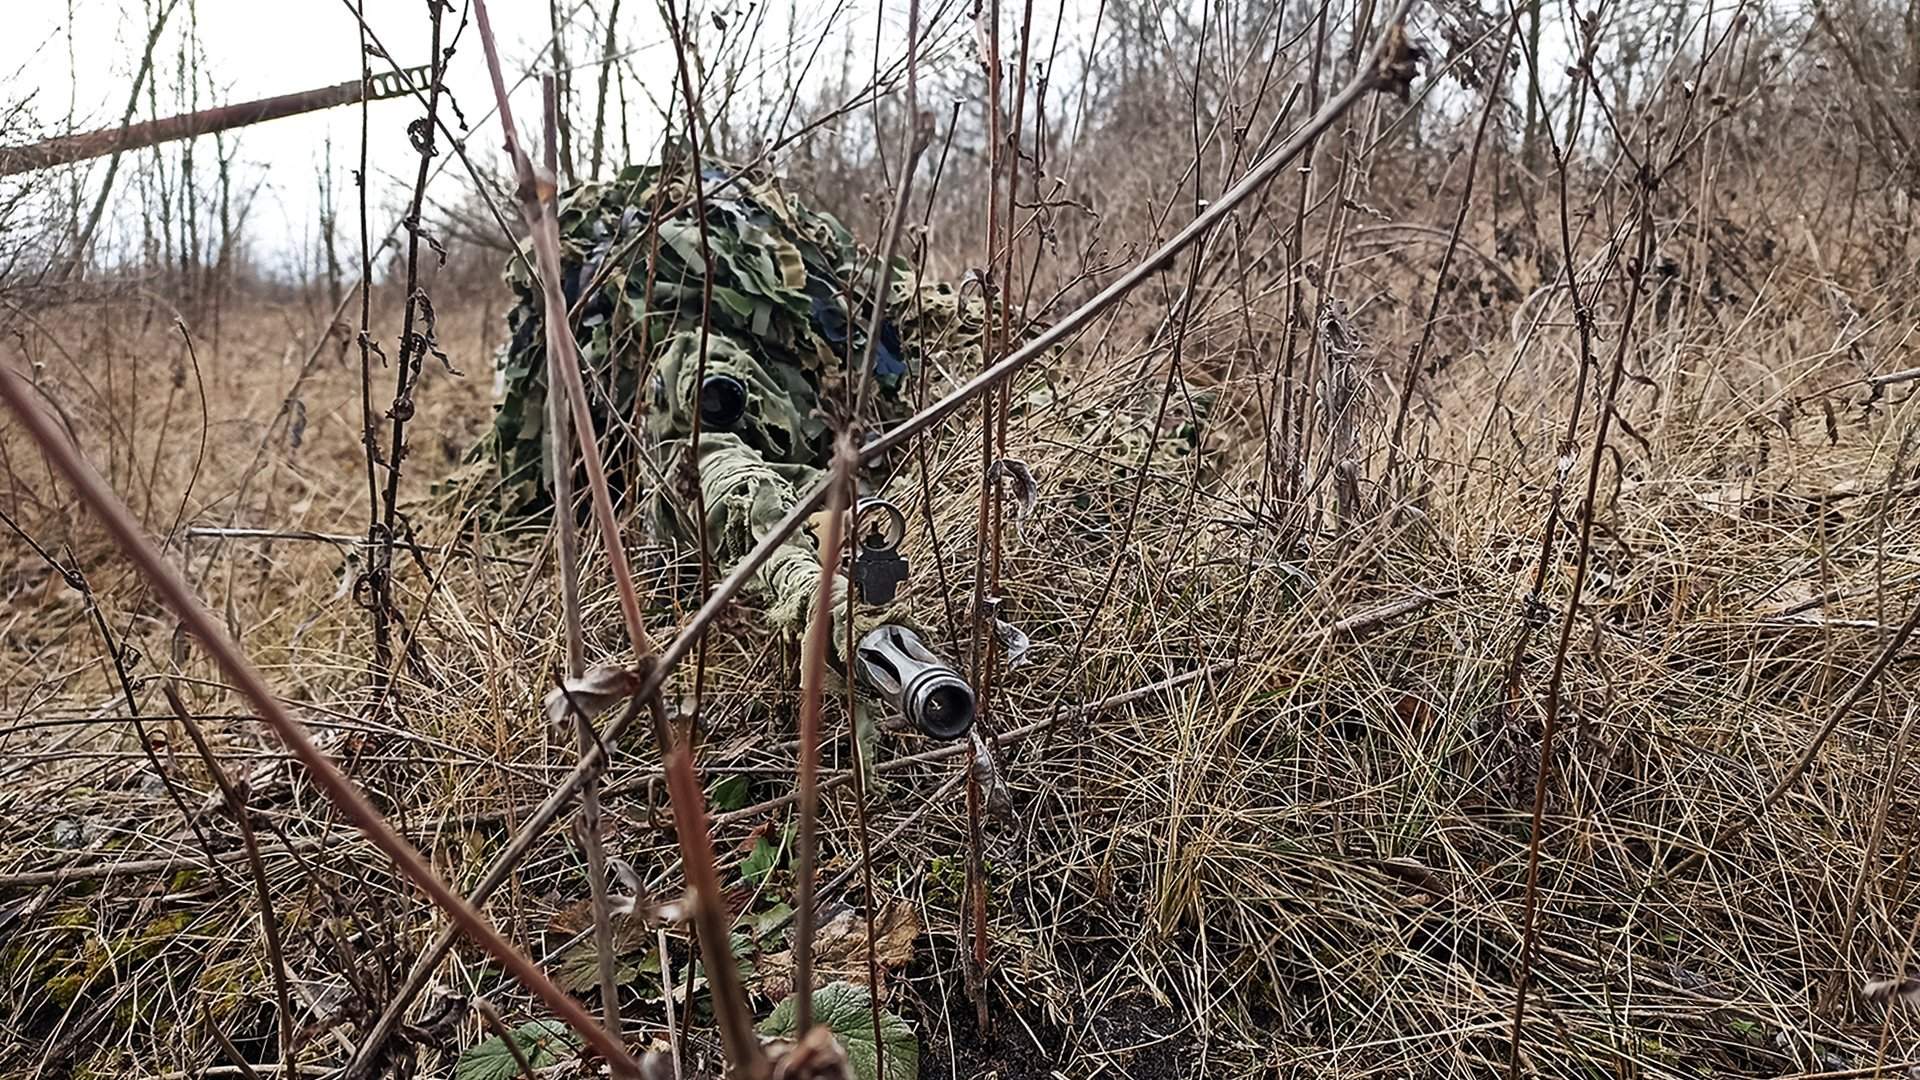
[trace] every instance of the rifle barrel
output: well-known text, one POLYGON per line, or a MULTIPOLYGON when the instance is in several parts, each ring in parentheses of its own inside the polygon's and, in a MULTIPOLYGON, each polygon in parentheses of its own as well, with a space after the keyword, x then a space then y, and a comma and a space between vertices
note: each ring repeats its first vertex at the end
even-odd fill
MULTIPOLYGON (((22 146, 0 148, 0 176, 15 175, 277 119, 361 101, 363 81, 355 79, 332 86, 83 133, 57 137, 22 146)), ((366 100, 381 100, 407 93, 426 84, 428 68, 375 74, 367 88, 366 100)))

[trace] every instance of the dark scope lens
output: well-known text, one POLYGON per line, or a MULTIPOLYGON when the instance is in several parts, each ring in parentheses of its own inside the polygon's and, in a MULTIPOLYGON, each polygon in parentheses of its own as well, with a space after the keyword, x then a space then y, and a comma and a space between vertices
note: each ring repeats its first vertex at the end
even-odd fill
POLYGON ((700 412, 703 426, 715 430, 730 430, 738 424, 744 413, 747 402, 746 388, 740 380, 728 375, 710 375, 704 381, 700 397, 700 412))

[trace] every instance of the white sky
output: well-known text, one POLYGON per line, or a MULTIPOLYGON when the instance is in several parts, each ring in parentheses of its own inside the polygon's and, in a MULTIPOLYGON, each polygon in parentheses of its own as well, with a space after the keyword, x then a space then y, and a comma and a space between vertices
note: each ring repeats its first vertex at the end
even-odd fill
MULTIPOLYGON (((156 61, 160 116, 187 111, 177 90, 178 52, 193 14, 204 59, 198 70, 214 83, 215 95, 201 91, 200 108, 313 89, 359 77, 359 27, 344 0, 179 0, 156 61)), ((30 94, 29 113, 49 135, 117 126, 141 55, 150 16, 141 0, 10 0, 0 43, 0 106, 30 94)), ((317 244, 318 184, 331 141, 333 187, 348 240, 353 223, 351 178, 361 135, 360 108, 345 106, 250 126, 227 137, 238 142, 235 194, 259 184, 245 229, 256 253, 276 265, 298 262, 317 244)), ((660 128, 657 114, 677 76, 657 7, 647 0, 627 0, 620 13, 619 48, 627 53, 629 131, 636 157, 649 153, 660 128)), ((417 100, 402 97, 370 106, 371 224, 377 235, 403 206, 417 158, 406 140, 405 126, 423 113, 417 100)), ((548 0, 491 0, 488 6, 510 83, 530 68, 549 69, 550 13, 548 0)), ((473 126, 468 144, 477 156, 494 154, 502 141, 497 119, 486 119, 494 100, 475 24, 468 23, 449 68, 446 84, 473 126)), ((427 63, 428 35, 425 0, 366 0, 368 25, 403 67, 427 63)), ((827 7, 787 0, 770 12, 758 46, 774 55, 767 63, 804 63, 815 33, 792 34, 790 19, 811 30, 833 17, 827 7)), ((847 3, 838 18, 866 43, 824 48, 817 64, 836 75, 856 52, 855 74, 864 74, 872 48, 873 7, 847 3)), ((582 0, 559 0, 563 17, 572 14, 568 54, 576 65, 599 54, 600 34, 582 0)), ((597 67, 575 74, 576 162, 584 168, 597 67)), ((529 79, 512 94, 516 118, 524 132, 536 126, 541 104, 538 79, 529 79)), ((468 184, 456 163, 429 192, 440 200, 455 201, 468 184)), ((138 221, 138 196, 124 191, 108 210, 130 209, 138 221)), ((710 40, 720 36, 709 17, 697 28, 710 40)), ((468 0, 459 0, 446 25, 449 35, 468 0)), ((610 115, 608 142, 617 154, 617 123, 610 115)), ((212 159, 211 137, 201 138, 201 161, 212 159)), ((150 117, 143 90, 138 120, 150 117)), ((95 163, 91 175, 96 184, 105 164, 95 163)), ((785 82, 778 68, 768 85, 785 82)), ((610 89, 609 113, 618 106, 610 89)), ((179 143, 166 151, 177 160, 179 143)))
MULTIPOLYGON (((70 107, 76 129, 87 130, 117 125, 144 45, 147 15, 136 0, 45 0, 11 5, 8 33, 0 39, 0 72, 23 71, 15 85, 36 88, 32 111, 51 134, 65 129, 70 107)), ((359 76, 359 34, 353 15, 340 0, 197 0, 198 33, 218 102, 202 94, 202 107, 324 87, 359 76)), ((269 244, 279 237, 297 248, 314 228, 319 202, 317 183, 331 139, 337 198, 351 200, 351 171, 360 138, 359 109, 342 107, 252 126, 237 135, 243 184, 262 183, 249 220, 251 234, 269 244)), ((381 228, 403 182, 380 167, 403 168, 411 157, 404 126, 421 112, 416 101, 392 100, 372 105, 370 138, 376 230, 381 228)), ((403 66, 426 62, 427 38, 424 4, 397 0, 372 0, 367 21, 403 66)), ((506 62, 516 72, 547 37, 545 3, 505 0, 493 15, 506 62)), ((475 121, 492 99, 477 38, 470 28, 449 69, 448 86, 475 121)), ((188 23, 187 0, 173 14, 157 66, 160 114, 184 111, 176 93, 178 43, 188 23)), ((516 106, 537 117, 538 86, 530 83, 519 92, 516 106)), ((498 146, 497 126, 472 143, 498 146)))
MULTIPOLYGON (((360 31, 346 0, 178 0, 156 61, 159 116, 187 111, 178 89, 178 52, 192 22, 202 55, 197 70, 215 89, 201 92, 200 108, 325 87, 359 77, 360 31)), ((0 109, 30 93, 30 114, 49 135, 118 125, 151 19, 147 9, 168 0, 0 0, 7 11, 0 39, 0 109)), ((269 267, 292 270, 311 265, 318 245, 319 183, 331 144, 332 186, 340 212, 342 261, 352 264, 357 246, 351 175, 361 136, 360 108, 345 106, 250 126, 226 136, 236 146, 235 202, 257 187, 243 231, 253 253, 269 267)), ((719 38, 731 38, 731 53, 755 57, 762 94, 780 96, 809 58, 824 27, 835 28, 802 87, 817 92, 829 78, 865 82, 880 38, 888 58, 901 55, 908 0, 705 0, 699 11, 718 13, 733 32, 723 33, 707 13, 694 18, 709 64, 715 64, 719 38), (751 9, 761 15, 759 36, 744 48, 738 39, 751 9)), ((635 157, 650 158, 676 75, 672 51, 653 0, 623 0, 617 33, 628 77, 628 125, 635 157)), ((403 208, 417 159, 406 138, 405 126, 423 113, 418 100, 405 97, 371 105, 371 229, 380 236, 403 208)), ((467 145, 482 160, 495 160, 501 137, 476 26, 469 22, 459 41, 445 82, 471 125, 467 145)), ((550 0, 488 0, 510 84, 530 69, 549 70, 550 0)), ((1064 20, 1051 93, 1066 93, 1101 0, 1034 0, 1035 47, 1053 38, 1055 21, 1064 20)), ((427 0, 364 0, 372 30, 403 67, 428 61, 427 0)), ((936 21, 953 71, 970 68, 969 0, 921 0, 923 24, 936 21)), ((584 0, 557 0, 569 32, 568 57, 577 65, 597 58, 602 37, 584 0)), ((126 251, 145 209, 123 172, 102 236, 126 251)), ((574 74, 575 160, 584 172, 597 67, 588 65, 574 74)), ((513 93, 514 110, 524 132, 538 123, 538 79, 528 79, 513 93)), ((458 203, 470 185, 456 163, 429 189, 430 200, 458 203)), ((196 143, 201 177, 208 176, 214 140, 205 136, 196 143)), ((472 0, 455 0, 448 33, 472 0)), ((1017 24, 1020 5, 1004 3, 1003 19, 1017 24)), ((88 166, 89 183, 98 184, 105 163, 88 166)), ((610 116, 608 142, 617 154, 617 124, 610 116)), ((178 162, 180 142, 164 147, 167 161, 178 162)), ((143 93, 137 120, 151 116, 143 93)), ((942 103, 922 101, 945 120, 942 103)), ((613 1, 594 0, 603 12, 613 1)))

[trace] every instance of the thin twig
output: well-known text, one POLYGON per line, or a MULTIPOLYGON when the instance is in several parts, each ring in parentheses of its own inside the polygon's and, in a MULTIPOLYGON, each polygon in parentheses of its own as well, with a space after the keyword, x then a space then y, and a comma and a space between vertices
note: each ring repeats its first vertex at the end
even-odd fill
POLYGON ((289 1069, 298 1069, 290 988, 283 944, 257 839, 252 827, 245 801, 221 766, 202 732, 171 682, 164 682, 162 691, 175 716, 181 723, 204 761, 210 777, 218 786, 241 835, 247 863, 255 889, 277 1005, 281 1060, 289 1069))
MULTIPOLYGON (((688 171, 701 263, 710 270, 701 276, 701 305, 695 378, 693 382, 695 396, 686 448, 681 460, 686 485, 691 494, 699 560, 699 589, 703 594, 710 588, 714 570, 704 486, 701 480, 700 454, 705 410, 698 407, 700 396, 704 394, 709 361, 715 265, 707 207, 705 167, 702 151, 703 124, 699 109, 700 101, 689 70, 687 36, 672 1, 660 5, 675 51, 676 72, 687 123, 687 142, 690 159, 688 171)), ((704 636, 699 640, 693 676, 692 704, 685 726, 689 742, 697 738, 703 711, 708 644, 704 636)), ((657 255, 658 225, 650 221, 650 237, 657 255)))
POLYGON ((201 828, 197 817, 188 806, 175 781, 157 755, 153 742, 145 727, 129 673, 124 649, 116 640, 99 606, 97 598, 69 549, 68 565, 63 565, 18 525, 11 516, 0 510, 0 521, 28 545, 43 562, 80 596, 91 623, 100 637, 106 657, 116 677, 140 749, 198 843, 215 878, 221 875, 210 841, 201 828))
MULTIPOLYGON (((1448 275, 1472 201, 1484 139, 1497 103, 1503 99, 1504 78, 1488 79, 1485 91, 1486 98, 1470 149, 1454 222, 1436 271, 1433 291, 1422 325, 1421 336, 1408 357, 1389 441, 1387 462, 1382 475, 1388 485, 1397 483, 1396 475, 1404 447, 1403 442, 1405 425, 1421 374, 1425 357, 1434 335, 1440 305, 1448 287, 1448 275)), ((1507 30, 1496 55, 1504 62, 1519 25, 1520 11, 1516 8, 1507 22, 1507 30)))
POLYGON ((667 1031, 668 1044, 675 1080, 682 1080, 683 1074, 682 1058, 683 1054, 675 1011, 672 1006, 673 977, 665 925, 656 926, 656 947, 658 951, 662 997, 666 1005, 663 1009, 667 1031))
MULTIPOLYGON (((638 596, 608 487, 603 459, 597 444, 578 349, 567 320, 565 299, 560 287, 561 264, 552 177, 537 178, 531 159, 520 145, 484 0, 475 0, 476 19, 496 96, 507 151, 515 166, 521 212, 532 234, 543 297, 550 387, 565 388, 597 525, 601 533, 610 575, 614 579, 628 635, 637 657, 649 657, 658 650, 644 627, 638 596)), ((555 513, 571 513, 570 506, 556 506, 555 513)))
POLYGON ((844 430, 836 437, 834 458, 830 469, 827 517, 820 549, 821 566, 812 615, 803 649, 798 773, 799 827, 794 906, 797 913, 792 947, 794 980, 796 1032, 802 1036, 813 1027, 812 996, 812 953, 815 925, 813 900, 818 826, 818 772, 820 715, 828 655, 832 649, 834 585, 838 575, 852 469, 857 457, 850 437, 844 430))
POLYGON ((535 1080, 535 1073, 523 1050, 492 1003, 484 997, 475 997, 473 1005, 512 1057, 524 1080, 535 1080))
POLYGON ((1589 456, 1585 491, 1578 518, 1580 524, 1573 576, 1561 623, 1553 666, 1545 692, 1544 715, 1540 734, 1539 757, 1535 772, 1523 913, 1521 958, 1516 980, 1509 1063, 1510 1075, 1517 1080, 1521 1069, 1522 1027, 1537 942, 1538 891, 1547 789, 1552 773, 1561 696, 1571 639, 1591 561, 1592 540, 1599 480, 1619 389, 1623 376, 1648 257, 1652 250, 1654 226, 1649 191, 1642 188, 1636 201, 1639 220, 1637 253, 1629 265, 1628 292, 1616 347, 1589 456))
MULTIPOLYGON (((260 1080, 261 1074, 245 1057, 203 1004, 201 1012, 203 1025, 222 1052, 246 1080, 260 1080)), ((290 1070, 294 1075, 298 1075, 298 1071, 290 1070)))
MULTIPOLYGON (((585 664, 579 589, 579 561, 572 482, 574 456, 569 421, 570 383, 556 376, 561 363, 576 363, 566 355, 563 342, 573 340, 567 322, 546 322, 548 386, 546 447, 552 475, 554 512, 561 574, 567 681, 581 678, 585 664)), ((614 1038, 621 1038, 620 1005, 606 877, 606 860, 600 834, 602 820, 597 778, 582 785, 577 830, 586 856, 598 975, 605 1025, 614 1038)), ((551 75, 541 79, 543 94, 543 148, 548 176, 554 175, 557 156, 556 85, 551 75)), ((538 209, 522 204, 543 269, 548 271, 548 200, 542 197, 538 209)), ((582 756, 590 752, 598 741, 590 719, 568 696, 566 700, 574 721, 577 745, 582 756)), ((558 278, 557 271, 541 275, 542 292, 551 314, 558 278)), ((582 441, 595 442, 589 429, 582 441)))
POLYGON ((440 107, 447 56, 442 53, 443 4, 429 3, 430 71, 425 124, 409 128, 419 159, 408 213, 402 221, 407 232, 406 293, 401 334, 397 344, 393 397, 386 415, 392 424, 383 463, 387 472, 378 522, 369 529, 369 539, 374 545, 366 578, 368 602, 374 606, 375 652, 374 691, 382 697, 392 684, 394 660, 391 643, 391 627, 396 613, 392 585, 394 544, 399 525, 399 488, 408 451, 407 424, 416 411, 413 396, 426 355, 434 347, 432 306, 419 285, 420 251, 424 229, 421 216, 435 152, 433 129, 440 107))
MULTIPOLYGON (((214 539, 265 540, 322 543, 353 547, 367 547, 371 542, 364 536, 297 529, 278 529, 251 527, 214 527, 190 526, 181 533, 185 539, 214 539)), ((499 555, 476 556, 471 547, 455 546, 449 550, 455 555, 480 558, 486 561, 528 569, 535 566, 533 560, 499 555)), ((395 546, 419 556, 436 552, 412 540, 397 540, 395 546)))
POLYGON ((675 746, 665 766, 675 825, 691 901, 692 913, 726 1053, 736 1075, 752 1080, 763 1080, 770 1073, 767 1058, 754 1032, 739 971, 730 952, 727 902, 719 883, 713 857, 710 826, 689 750, 675 746))
POLYGON ((551 982, 527 957, 509 944, 483 916, 440 878, 412 845, 399 835, 313 741, 305 726, 289 713, 258 672, 143 533, 129 511, 63 437, 55 424, 33 404, 32 388, 11 371, 0 372, 0 396, 41 451, 106 528, 124 555, 134 564, 190 635, 196 638, 280 740, 305 764, 316 786, 475 942, 501 962, 503 967, 614 1064, 637 1071, 637 1063, 574 1000, 551 982))

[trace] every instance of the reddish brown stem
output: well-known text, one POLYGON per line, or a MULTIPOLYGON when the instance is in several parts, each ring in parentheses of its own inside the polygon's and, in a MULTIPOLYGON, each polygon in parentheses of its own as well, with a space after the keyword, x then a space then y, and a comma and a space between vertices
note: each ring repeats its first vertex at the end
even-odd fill
POLYGON ((814 903, 818 817, 818 774, 820 718, 828 656, 832 644, 833 584, 838 574, 851 469, 857 458, 851 440, 843 431, 836 439, 836 449, 830 473, 827 515, 821 549, 821 567, 814 607, 803 650, 798 777, 799 799, 799 829, 794 908, 796 912, 793 959, 797 1030, 801 1034, 812 1028, 812 949, 816 918, 814 903))
POLYGON ((162 683, 163 694, 200 755, 234 818, 242 840, 259 907, 270 972, 274 983, 282 1064, 291 1072, 297 1073, 294 1022, 283 944, 257 839, 248 816, 245 800, 218 762, 202 732, 171 683, 162 683))
POLYGON ((553 984, 532 961, 506 941, 483 915, 440 878, 413 846, 400 836, 316 744, 306 729, 273 694, 262 677, 141 530, 124 503, 113 494, 46 415, 33 405, 31 388, 9 370, 0 374, 0 395, 32 439, 102 524, 190 635, 198 639, 229 681, 248 701, 286 747, 306 766, 316 787, 411 879, 465 934, 501 962, 503 967, 617 1067, 638 1072, 638 1064, 576 1001, 553 984))
POLYGON ((762 1080, 769 1075, 769 1063, 754 1031, 739 972, 730 951, 728 910, 715 867, 707 813, 690 754, 685 747, 675 747, 668 757, 666 772, 676 831, 692 902, 692 914, 710 984, 726 1054, 735 1075, 752 1080, 762 1080))

